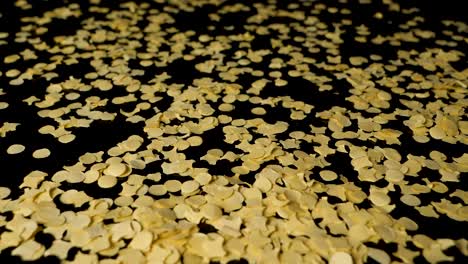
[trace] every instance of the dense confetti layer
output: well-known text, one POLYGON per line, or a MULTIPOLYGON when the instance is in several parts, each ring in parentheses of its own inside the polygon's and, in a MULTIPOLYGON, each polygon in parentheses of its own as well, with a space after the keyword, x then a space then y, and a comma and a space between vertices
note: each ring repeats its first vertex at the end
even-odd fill
POLYGON ((159 0, 142 2, 99 0, 45 1, 17 0, 1 4, 0 17, 0 257, 7 262, 34 261, 73 263, 326 263, 341 264, 364 263, 463 262, 467 260, 468 196, 468 117, 467 23, 452 19, 433 20, 416 7, 393 1, 287 1, 159 0))

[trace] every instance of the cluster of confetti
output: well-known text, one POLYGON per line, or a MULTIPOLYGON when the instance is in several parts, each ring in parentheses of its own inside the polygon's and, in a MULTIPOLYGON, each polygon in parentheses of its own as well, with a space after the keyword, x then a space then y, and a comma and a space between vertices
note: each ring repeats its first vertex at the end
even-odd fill
POLYGON ((0 115, 0 256, 26 261, 42 260, 69 263, 328 263, 337 264, 370 263, 457 262, 467 258, 468 188, 466 178, 468 170, 468 108, 467 24, 454 20, 429 21, 419 9, 390 0, 374 3, 370 1, 248 1, 196 0, 112 1, 108 0, 52 1, 15 0, 12 7, 18 15, 16 23, 0 26, 0 115))

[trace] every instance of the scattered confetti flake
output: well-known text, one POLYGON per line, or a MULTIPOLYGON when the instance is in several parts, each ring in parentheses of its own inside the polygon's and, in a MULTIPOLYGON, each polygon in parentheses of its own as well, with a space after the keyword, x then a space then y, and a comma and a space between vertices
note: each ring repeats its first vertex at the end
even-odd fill
POLYGON ((354 263, 352 258, 348 253, 344 252, 335 252, 330 258, 329 263, 332 264, 350 264, 354 263))
POLYGON ((12 255, 20 256, 23 260, 30 261, 36 260, 40 258, 44 252, 45 251, 45 247, 37 242, 33 240, 27 240, 20 245, 12 251, 12 255))
POLYGON ((9 188, 5 187, 0 187, 0 199, 4 199, 8 197, 11 194, 11 190, 9 188))
POLYGON ((13 155, 18 154, 24 151, 25 150, 25 146, 20 144, 14 144, 10 146, 7 149, 7 153, 13 155))
POLYGON ((147 252, 150 248, 153 237, 152 233, 151 233, 147 231, 143 231, 138 233, 132 238, 134 239, 130 242, 129 247, 132 248, 140 250, 144 252, 147 252))
POLYGON ((117 179, 115 176, 107 175, 101 175, 103 176, 99 177, 97 182, 99 186, 99 187, 104 188, 110 188, 116 185, 117 183, 117 179))
POLYGON ((2 110, 8 108, 9 104, 6 102, 0 102, 0 110, 2 110))
POLYGON ((17 123, 13 123, 5 122, 1 125, 0 130, 0 137, 6 137, 7 133, 10 132, 15 131, 17 127, 18 126, 21 124, 17 123))
POLYGON ((59 137, 58 136, 58 140, 61 144, 62 143, 66 144, 71 142, 74 140, 75 140, 76 136, 72 134, 65 134, 67 135, 63 135, 59 137))
POLYGON ((325 181, 332 181, 338 178, 337 174, 335 172, 328 170, 324 170, 320 172, 320 177, 325 181))
POLYGON ((40 148, 42 149, 38 149, 33 152, 32 156, 37 159, 43 159, 49 157, 51 153, 49 149, 45 148, 40 148))

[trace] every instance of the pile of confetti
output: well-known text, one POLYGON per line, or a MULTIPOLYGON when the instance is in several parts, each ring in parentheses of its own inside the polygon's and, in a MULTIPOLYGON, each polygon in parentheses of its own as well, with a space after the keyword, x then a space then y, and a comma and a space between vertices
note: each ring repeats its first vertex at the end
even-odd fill
POLYGON ((455 20, 430 21, 418 8, 393 1, 271 1, 181 0, 127 1, 95 0, 50 1, 12 0, 12 16, 3 10, 0 25, 0 258, 12 261, 44 261, 48 263, 322 263, 342 264, 363 263, 463 262, 468 256, 468 190, 466 177, 468 170, 468 70, 466 62, 468 24, 455 20))

